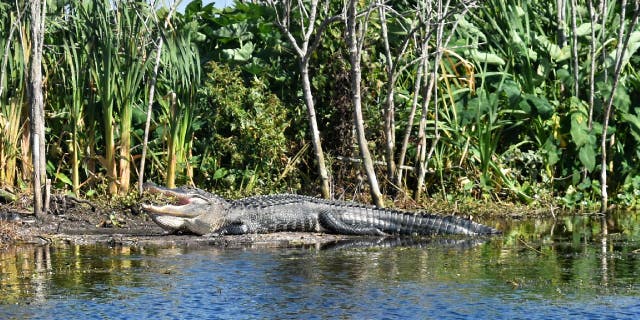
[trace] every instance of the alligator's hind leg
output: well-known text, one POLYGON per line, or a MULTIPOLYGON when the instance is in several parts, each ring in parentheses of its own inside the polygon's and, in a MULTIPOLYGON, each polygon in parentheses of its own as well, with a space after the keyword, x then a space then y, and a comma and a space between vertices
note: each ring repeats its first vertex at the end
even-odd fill
POLYGON ((326 229, 330 232, 337 234, 354 235, 367 235, 386 236, 387 234, 383 232, 379 229, 375 227, 369 226, 351 225, 346 223, 339 218, 339 214, 335 214, 341 210, 327 210, 319 213, 318 220, 321 226, 326 229))

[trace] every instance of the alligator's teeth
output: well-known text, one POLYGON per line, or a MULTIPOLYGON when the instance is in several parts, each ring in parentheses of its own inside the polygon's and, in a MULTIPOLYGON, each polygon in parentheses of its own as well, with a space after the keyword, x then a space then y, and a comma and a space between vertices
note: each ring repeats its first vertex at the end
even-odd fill
POLYGON ((143 204, 143 209, 154 214, 161 216, 185 217, 188 218, 194 216, 187 211, 186 212, 181 208, 182 206, 171 205, 171 204, 159 206, 154 205, 150 204, 143 204))

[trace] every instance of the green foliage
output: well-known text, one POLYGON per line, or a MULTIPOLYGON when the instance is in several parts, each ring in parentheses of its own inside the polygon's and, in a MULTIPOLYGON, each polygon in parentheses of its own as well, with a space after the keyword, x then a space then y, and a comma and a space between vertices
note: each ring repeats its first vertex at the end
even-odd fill
MULTIPOLYGON (((20 138, 27 120, 27 92, 26 81, 28 73, 29 35, 21 33, 20 24, 20 17, 13 3, 4 3, 0 4, 0 187, 5 186, 11 187, 20 183, 25 173, 18 168, 28 165, 29 160, 22 151, 28 147, 20 138)), ((21 4, 20 9, 24 8, 25 4, 21 4)))
POLYGON ((201 71, 199 51, 194 41, 198 38, 196 21, 186 21, 176 18, 174 22, 182 27, 174 29, 161 30, 161 35, 165 41, 165 46, 161 53, 160 60, 163 68, 158 76, 156 86, 157 94, 155 99, 159 108, 159 114, 158 121, 160 125, 157 134, 166 145, 166 153, 164 153, 164 179, 166 184, 172 186, 176 184, 176 179, 180 185, 189 182, 191 177, 189 158, 191 152, 194 127, 193 123, 195 116, 193 109, 195 104, 197 87, 200 83, 201 71))
POLYGON ((576 99, 571 99, 572 109, 570 116, 571 120, 570 134, 578 152, 578 157, 583 166, 590 172, 594 170, 596 165, 596 144, 597 140, 596 131, 588 126, 588 110, 586 104, 576 99))
POLYGON ((248 193, 254 191, 284 189, 284 185, 277 184, 284 168, 290 148, 285 132, 289 124, 286 111, 278 98, 273 94, 268 92, 266 85, 257 78, 246 84, 238 71, 227 66, 211 62, 207 66, 207 74, 202 87, 198 90, 198 102, 196 111, 200 116, 197 120, 198 128, 198 139, 195 144, 197 173, 196 180, 201 186, 227 190, 236 190, 248 193))
MULTIPOLYGON (((556 7, 540 1, 500 0, 490 0, 483 3, 477 11, 472 11, 469 18, 462 21, 459 36, 472 43, 472 49, 492 54, 492 61, 501 59, 506 72, 513 76, 503 84, 511 106, 518 105, 519 112, 511 114, 510 118, 521 122, 505 123, 504 129, 518 134, 515 140, 504 134, 497 145, 512 146, 519 143, 518 149, 540 155, 546 174, 539 176, 541 180, 528 183, 543 182, 543 186, 561 198, 564 205, 571 207, 584 206, 598 200, 600 193, 599 175, 600 141, 602 135, 603 103, 611 93, 615 41, 620 24, 618 3, 610 2, 605 19, 607 28, 603 28, 601 23, 594 25, 596 38, 591 40, 591 25, 585 3, 579 2, 576 34, 579 42, 578 57, 580 66, 578 84, 579 96, 572 95, 567 89, 574 86, 571 46, 561 44, 550 35, 558 34, 556 7), (588 103, 590 63, 590 45, 592 41, 596 42, 595 101, 592 110, 588 103), (481 47, 473 47, 476 43, 487 43, 481 47)), ((633 112, 629 112, 629 97, 638 94, 638 88, 627 85, 628 78, 623 76, 615 95, 613 113, 607 134, 614 136, 608 152, 615 155, 609 165, 610 172, 608 186, 614 190, 618 186, 629 186, 637 172, 630 163, 638 160, 637 144, 632 127, 634 120, 633 112)), ((623 63, 632 74, 637 65, 632 63, 633 52, 638 49, 636 35, 632 31, 626 58, 623 63)), ((462 52, 479 66, 489 66, 484 72, 496 70, 496 65, 472 52, 462 52)), ((562 30, 568 45, 572 35, 566 23, 562 30)), ((524 172, 522 168, 507 168, 497 162, 504 172, 514 169, 518 172, 524 172)), ((570 15, 564 22, 570 22, 570 15)))
MULTIPOLYGON (((144 2, 127 0, 107 1, 53 1, 48 6, 44 61, 47 120, 48 171, 57 187, 80 192, 100 190, 109 184, 122 183, 120 170, 138 160, 157 38, 162 37, 164 44, 156 86, 147 177, 160 182, 175 174, 178 184, 193 182, 200 187, 243 192, 274 192, 298 187, 299 180, 314 171, 305 140, 307 127, 295 56, 275 24, 275 12, 263 2, 238 1, 223 10, 196 0, 188 4, 183 14, 177 12, 166 29, 162 27, 168 8, 155 11, 144 2), (200 81, 202 65, 207 67, 206 81, 200 81)), ((572 54, 570 16, 559 22, 556 4, 544 1, 486 0, 472 8, 450 7, 457 29, 445 28, 443 38, 450 38, 449 48, 443 48, 433 100, 422 109, 427 89, 417 91, 415 119, 410 119, 421 48, 420 39, 429 39, 428 73, 432 71, 435 52, 434 17, 422 15, 413 2, 390 2, 386 17, 391 55, 398 54, 406 43, 406 52, 394 62, 398 72, 394 85, 396 146, 400 146, 406 129, 409 133, 406 166, 416 167, 419 119, 424 115, 427 149, 431 151, 425 185, 427 193, 455 201, 459 197, 517 200, 528 203, 555 201, 568 208, 587 208, 600 198, 601 137, 607 135, 608 192, 616 197, 611 200, 627 207, 637 207, 639 185, 640 139, 640 30, 626 30, 630 35, 607 132, 603 133, 605 102, 612 93, 615 51, 621 21, 628 25, 631 14, 621 18, 620 2, 609 1, 604 21, 591 25, 586 1, 578 1, 576 28, 578 71, 572 54), (590 72, 594 72, 594 104, 590 105, 590 72), (592 42, 595 46, 595 66, 590 66, 592 42)), ((0 121, 0 184, 18 185, 28 174, 28 139, 22 136, 26 127, 26 89, 29 41, 28 20, 18 21, 20 1, 0 4, 0 58, 8 57, 0 66, 0 121)), ((326 153, 335 156, 352 156, 358 153, 351 136, 353 127, 349 69, 343 23, 329 24, 315 53, 309 58, 318 121, 326 153)), ((362 94, 367 134, 375 160, 383 160, 385 152, 385 96, 389 82, 379 14, 377 10, 368 15, 368 28, 363 29, 362 94)), ((359 183, 357 165, 335 161, 331 168, 336 191, 359 183)), ((298 36, 304 11, 294 12, 288 28, 298 36)), ((417 177, 407 169, 404 180, 410 186, 417 177)), ((334 2, 330 11, 340 12, 340 2, 334 2)), ((370 2, 358 3, 363 10, 370 2)))
POLYGON ((291 77, 290 71, 295 69, 282 69, 286 66, 293 66, 293 57, 288 57, 286 50, 285 43, 273 22, 275 18, 273 11, 266 6, 249 2, 236 1, 234 5, 219 9, 210 4, 203 7, 201 1, 193 1, 187 6, 183 17, 187 21, 198 21, 198 31, 202 38, 198 48, 204 65, 210 61, 215 61, 227 64, 243 71, 243 77, 247 80, 254 76, 258 76, 267 83, 284 81, 291 77))

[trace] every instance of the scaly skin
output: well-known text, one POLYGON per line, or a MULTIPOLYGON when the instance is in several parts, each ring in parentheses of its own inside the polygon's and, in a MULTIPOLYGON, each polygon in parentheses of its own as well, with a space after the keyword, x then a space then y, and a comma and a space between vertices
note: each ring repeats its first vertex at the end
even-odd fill
POLYGON ((216 195, 197 189, 187 189, 181 188, 169 189, 146 183, 145 189, 150 192, 159 193, 177 198, 177 204, 160 206, 143 203, 143 208, 160 227, 173 232, 182 231, 200 235, 217 234, 234 234, 267 233, 284 231, 315 232, 354 235, 428 235, 451 234, 477 235, 498 234, 498 230, 459 217, 407 212, 373 207, 350 202, 326 200, 312 197, 290 194, 249 197, 233 201, 228 201, 216 195))

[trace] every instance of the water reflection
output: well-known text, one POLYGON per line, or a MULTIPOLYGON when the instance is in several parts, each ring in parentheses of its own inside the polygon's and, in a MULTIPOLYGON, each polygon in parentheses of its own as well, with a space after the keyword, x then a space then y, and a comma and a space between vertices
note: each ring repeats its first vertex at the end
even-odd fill
POLYGON ((583 216, 563 217, 556 221, 539 219, 523 222, 510 222, 501 245, 501 264, 513 259, 531 259, 530 263, 537 262, 536 268, 524 272, 524 276, 513 273, 513 282, 518 284, 518 279, 535 279, 550 275, 550 282, 577 288, 590 288, 604 292, 611 290, 624 290, 631 285, 637 291, 638 277, 640 266, 639 260, 640 234, 640 217, 639 213, 617 212, 608 216, 583 216))
POLYGON ((0 294, 2 303, 38 302, 43 301, 57 294, 78 293, 99 297, 105 291, 95 288, 125 283, 133 285, 141 282, 137 274, 128 271, 134 269, 147 267, 148 262, 135 256, 153 254, 156 250, 131 247, 121 247, 111 248, 99 246, 88 246, 70 245, 53 247, 49 245, 39 246, 26 245, 10 247, 0 252, 0 294))
MULTIPOLYGON (((40 309, 26 307, 28 303, 55 309, 66 308, 68 313, 93 311, 110 316, 124 312, 142 312, 149 317, 157 316, 149 305, 160 306, 168 317, 202 316, 214 311, 222 318, 233 318, 234 312, 257 318, 318 313, 320 309, 328 316, 355 315, 368 318, 381 314, 405 316, 427 311, 434 316, 456 314, 466 316, 477 314, 490 317, 496 309, 516 306, 520 313, 507 314, 513 317, 530 317, 531 308, 549 305, 562 307, 537 316, 559 316, 567 310, 588 310, 588 316, 598 315, 596 306, 640 313, 640 228, 639 214, 619 213, 608 217, 588 216, 564 217, 557 220, 541 219, 496 222, 504 232, 504 236, 489 239, 403 239, 361 239, 318 248, 230 250, 214 247, 195 250, 187 248, 76 246, 28 246, 12 247, 0 252, 0 307, 0 318, 11 317, 21 318, 42 315, 40 309), (79 306, 61 306, 71 302, 80 302, 79 306)), ((495 314, 506 317, 503 310, 495 314)))

